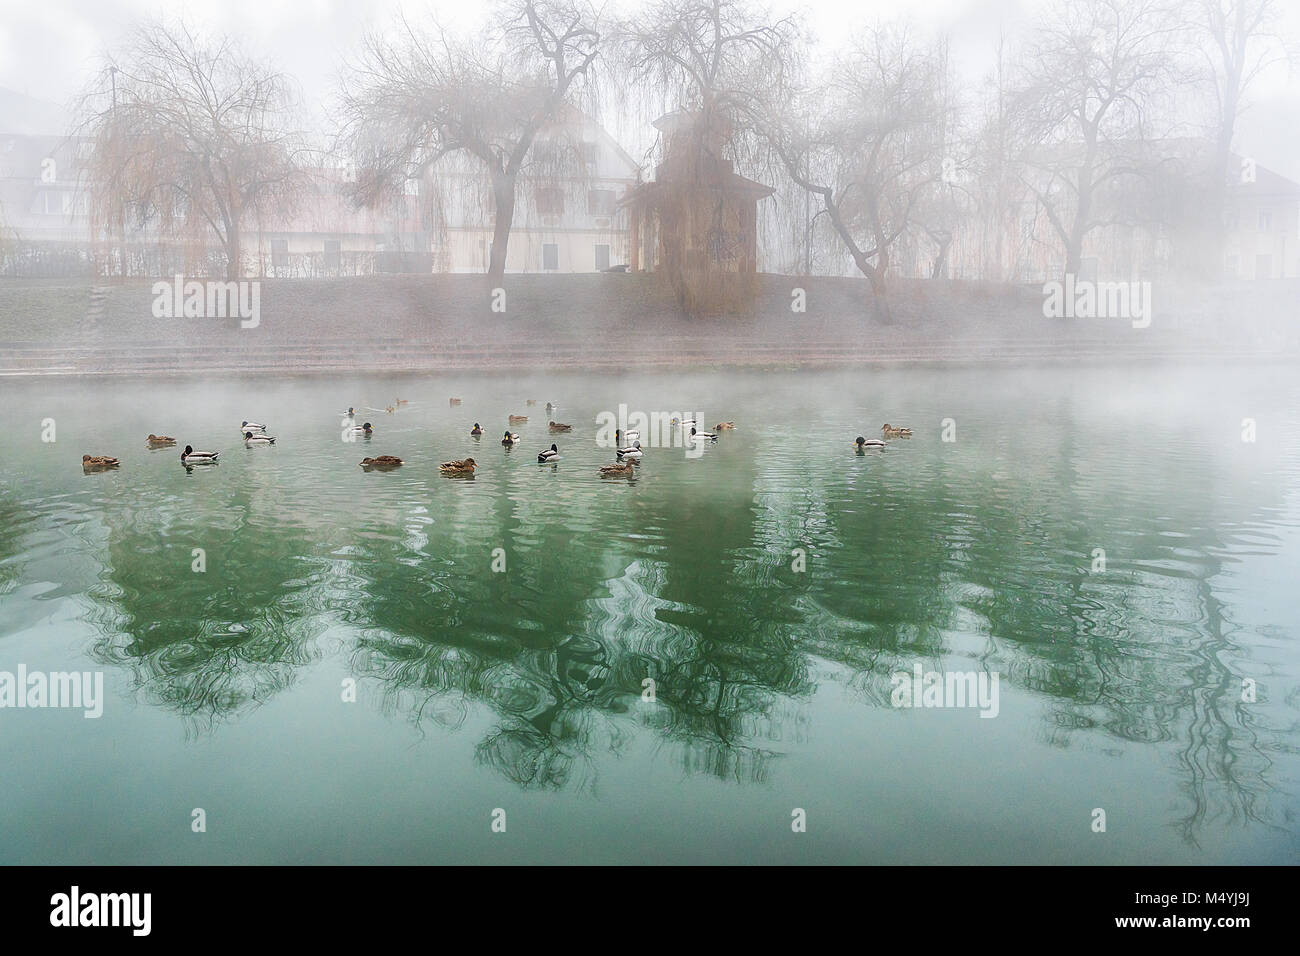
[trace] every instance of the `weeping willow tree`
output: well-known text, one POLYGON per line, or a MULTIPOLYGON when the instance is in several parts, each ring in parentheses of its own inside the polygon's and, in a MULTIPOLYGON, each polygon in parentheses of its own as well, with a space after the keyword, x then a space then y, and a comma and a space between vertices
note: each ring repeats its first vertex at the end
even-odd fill
POLYGON ((656 180, 660 188, 642 191, 659 255, 684 307, 691 313, 743 311, 752 296, 752 274, 757 267, 750 250, 757 247, 757 202, 772 190, 742 177, 745 172, 759 176, 768 170, 761 119, 788 94, 799 63, 800 31, 794 17, 777 18, 751 0, 661 0, 621 23, 614 33, 625 100, 653 111, 664 140, 656 180))
POLYGON ((224 257, 226 277, 233 280, 242 274, 241 232, 267 215, 289 213, 306 182, 303 141, 293 126, 298 106, 288 77, 246 54, 228 37, 206 42, 181 24, 148 23, 135 31, 121 49, 114 51, 82 103, 79 133, 92 144, 85 172, 95 233, 124 241, 128 231, 154 230, 160 238, 177 240, 202 249, 214 238, 224 257))
POLYGON ((446 158, 452 171, 478 171, 486 178, 487 195, 470 197, 491 210, 494 227, 487 273, 495 281, 503 276, 521 178, 540 133, 560 122, 578 105, 598 54, 600 36, 596 12, 585 0, 507 0, 477 35, 456 35, 437 24, 421 32, 403 20, 396 36, 369 35, 358 61, 346 71, 342 91, 342 143, 356 170, 354 200, 365 206, 380 206, 402 191, 410 180, 427 181, 434 166, 446 158))
POLYGON ((743 162, 755 159, 755 144, 760 140, 758 119, 791 88, 800 52, 798 23, 793 17, 775 18, 762 6, 750 0, 660 0, 636 16, 619 23, 611 38, 619 54, 624 88, 631 95, 647 96, 660 113, 680 109, 699 116, 700 146, 705 154, 722 152, 743 162))

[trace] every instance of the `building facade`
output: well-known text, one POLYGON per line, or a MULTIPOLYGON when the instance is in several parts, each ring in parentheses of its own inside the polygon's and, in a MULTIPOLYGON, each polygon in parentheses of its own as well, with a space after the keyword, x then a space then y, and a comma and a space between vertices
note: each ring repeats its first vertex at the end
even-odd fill
MULTIPOLYGON (((355 175, 343 166, 309 169, 297 200, 270 213, 246 215, 240 229, 240 254, 244 275, 292 278, 386 273, 485 272, 493 233, 492 197, 482 174, 464 155, 454 154, 428 170, 421 179, 408 181, 401 195, 373 207, 357 207, 350 194, 355 175)), ((0 97, 0 275, 164 276, 225 274, 224 253, 210 230, 169 228, 158 222, 122 223, 111 229, 94 222, 84 167, 90 144, 59 131, 67 125, 55 107, 12 94, 13 104, 0 97)), ((639 167, 594 120, 575 111, 539 134, 519 181, 506 269, 516 273, 597 272, 626 264, 630 252, 626 213, 619 204, 639 178, 639 167)))
MULTIPOLYGON (((537 134, 529 159, 521 173, 507 252, 506 271, 513 273, 566 273, 599 272, 628 263, 630 249, 627 216, 620 204, 639 177, 639 166, 598 123, 575 109, 560 122, 537 134)), ((482 171, 464 154, 454 154, 437 163, 417 185, 430 232, 430 246, 435 272, 485 272, 488 266, 494 228, 492 192, 482 171)))

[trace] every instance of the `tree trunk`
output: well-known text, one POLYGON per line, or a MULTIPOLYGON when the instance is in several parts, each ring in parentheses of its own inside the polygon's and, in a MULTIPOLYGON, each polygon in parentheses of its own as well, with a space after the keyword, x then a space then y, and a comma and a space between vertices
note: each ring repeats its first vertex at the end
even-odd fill
POLYGON ((870 274, 873 292, 877 296, 883 298, 886 293, 886 275, 890 262, 888 250, 881 245, 878 250, 876 263, 870 274))
POLYGON ((1238 105, 1234 85, 1227 90, 1228 100, 1223 110, 1216 139, 1208 201, 1203 212, 1205 228, 1205 244, 1201 252, 1202 265, 1199 271, 1202 276, 1217 279, 1223 277, 1227 235, 1226 213, 1232 141, 1238 105))
POLYGON ((860 270, 866 274, 870 282, 872 291, 873 307, 877 318, 881 324, 892 324, 892 314, 889 301, 886 276, 889 260, 887 252, 883 249, 878 253, 876 265, 872 265, 863 259, 858 263, 860 270))
POLYGON ((950 237, 938 243, 938 252, 933 265, 931 279, 940 279, 946 277, 948 255, 952 239, 950 237))
POLYGON ((1081 187, 1075 219, 1066 242, 1064 274, 1078 277, 1082 258, 1082 252, 1086 219, 1090 212, 1090 194, 1085 193, 1081 187))
POLYGON ((227 238, 226 249, 227 258, 226 277, 228 281, 236 281, 242 278, 241 261, 242 255, 238 227, 231 229, 227 238))
POLYGON ((1084 239, 1088 229, 1094 188, 1093 175, 1094 168, 1092 160, 1095 147, 1089 137, 1088 158, 1079 171, 1077 190, 1078 195, 1074 218, 1066 243, 1066 256, 1064 274, 1078 277, 1081 264, 1084 239))
POLYGON ((1236 5, 1234 28, 1224 27, 1222 34, 1216 37, 1223 55, 1224 74, 1220 94, 1220 108, 1209 190, 1209 199, 1203 212, 1205 231, 1203 247, 1200 251, 1201 267, 1199 271, 1202 276, 1218 279, 1224 275, 1227 238, 1226 213, 1230 176, 1240 176, 1240 171, 1230 170, 1232 144, 1243 88, 1243 72, 1249 40, 1252 34, 1245 27, 1246 8, 1242 2, 1236 5))
POLYGON ((494 231, 490 254, 488 277, 493 282, 500 282, 504 277, 509 236, 513 220, 515 201, 515 179, 504 174, 498 174, 494 179, 493 185, 494 207, 494 231))
POLYGON ((893 321, 884 272, 874 268, 869 274, 869 279, 871 284, 874 310, 877 320, 883 325, 891 325, 893 321))

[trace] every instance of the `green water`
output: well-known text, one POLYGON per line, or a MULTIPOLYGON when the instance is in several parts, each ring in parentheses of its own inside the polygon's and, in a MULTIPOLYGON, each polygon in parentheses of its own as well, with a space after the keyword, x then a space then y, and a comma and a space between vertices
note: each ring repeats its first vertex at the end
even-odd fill
POLYGON ((102 671, 106 700, 99 720, 68 709, 0 709, 0 863, 499 862, 1281 863, 1300 859, 1300 651, 1300 396, 1292 368, 1232 370, 899 371, 453 376, 125 381, 0 381, 9 427, 0 461, 0 670, 102 671), (623 402, 633 411, 700 411, 703 425, 734 418, 739 427, 694 459, 678 448, 648 448, 636 479, 601 480, 595 418, 623 402), (892 707, 891 674, 923 669, 999 675, 998 710, 892 707), (412 402, 394 414, 362 410, 377 429, 369 443, 342 442, 338 412, 349 405, 382 407, 399 395, 412 402), (146 450, 149 431, 222 452, 219 466, 185 471, 175 449, 146 450), (916 437, 859 457, 849 444, 889 421, 913 426, 916 437), (267 422, 277 445, 245 450, 235 431, 244 417, 267 422), (482 464, 472 481, 440 477, 436 462, 471 454, 482 464), (531 415, 509 454, 497 443, 509 411, 531 415), (118 472, 82 474, 82 453, 120 456, 118 472), (356 462, 383 453, 407 459, 399 471, 364 473, 356 462), (576 430, 553 438, 545 428, 547 399, 576 430), (552 467, 534 460, 555 439, 563 458, 552 467), (193 808, 206 811, 206 833, 191 832, 193 808), (806 812, 807 832, 792 832, 793 809, 806 812), (1093 808, 1106 810, 1106 832, 1093 832, 1093 808), (506 833, 491 831, 495 808, 506 811, 506 833), (1255 419, 1256 441, 1242 441, 1242 419, 1255 419), (1242 680, 1256 681, 1256 701, 1243 703, 1242 680))

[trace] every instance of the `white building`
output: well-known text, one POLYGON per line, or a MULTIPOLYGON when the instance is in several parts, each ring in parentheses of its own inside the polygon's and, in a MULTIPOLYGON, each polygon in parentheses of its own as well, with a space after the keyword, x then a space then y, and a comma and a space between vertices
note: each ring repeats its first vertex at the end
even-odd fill
MULTIPOLYGON (((629 249, 627 214, 617 205, 638 180, 639 166, 593 119, 575 112, 569 122, 540 132, 520 176, 505 269, 513 273, 566 273, 595 272, 628 263, 629 249)), ((493 233, 493 202, 485 175, 462 153, 441 160, 420 185, 426 193, 421 204, 430 224, 434 271, 483 273, 487 269, 493 233)))

